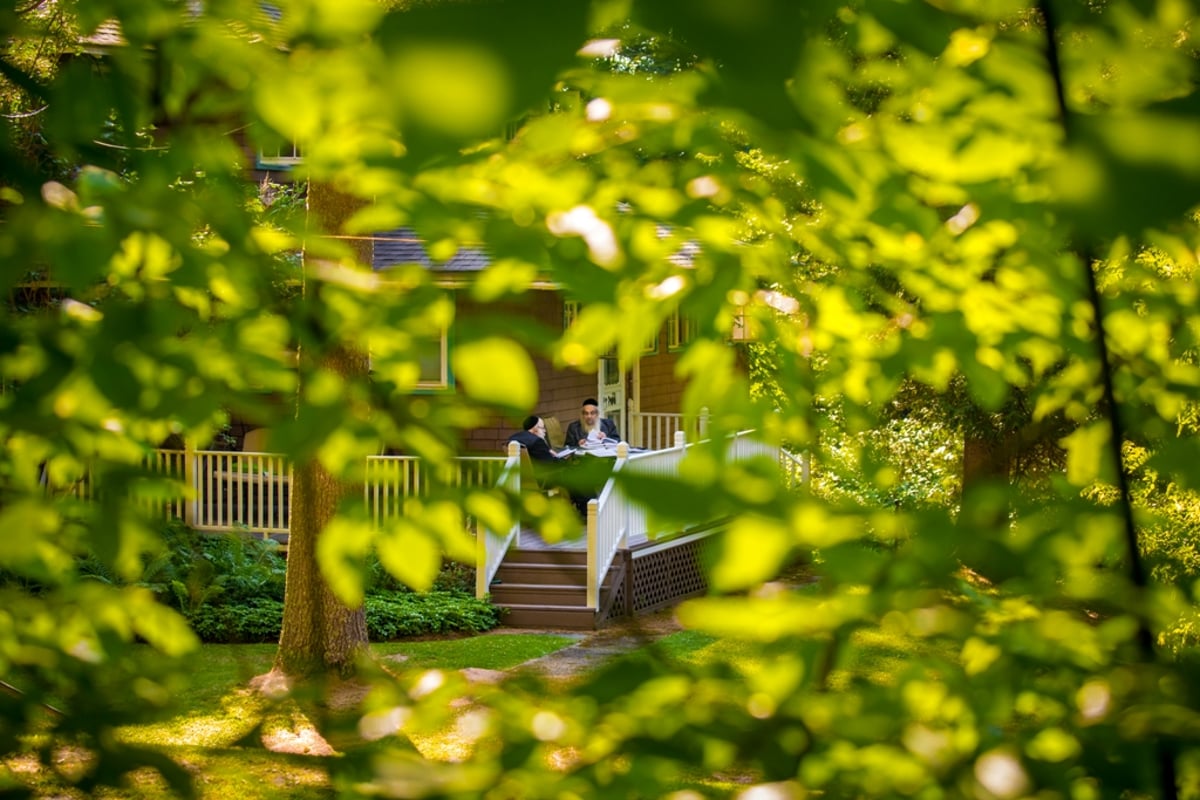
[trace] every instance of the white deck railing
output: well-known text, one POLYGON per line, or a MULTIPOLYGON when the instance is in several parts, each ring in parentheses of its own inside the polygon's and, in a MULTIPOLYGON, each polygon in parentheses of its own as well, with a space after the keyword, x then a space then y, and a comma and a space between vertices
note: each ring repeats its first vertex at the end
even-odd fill
MULTIPOLYGON (((286 458, 281 454, 223 451, 188 451, 155 449, 146 460, 147 469, 175 481, 174 489, 134 489, 134 502, 149 512, 182 518, 193 528, 204 531, 240 530, 261 535, 286 534, 290 529, 290 488, 293 474, 286 458)), ((404 513, 405 499, 427 495, 433 487, 474 488, 496 487, 520 494, 520 473, 518 453, 512 451, 508 457, 458 457, 438 467, 431 467, 427 461, 413 456, 373 456, 366 459, 364 479, 364 499, 370 518, 378 525, 404 513)), ((469 516, 466 523, 477 539, 476 595, 483 597, 511 543, 519 533, 518 523, 498 534, 469 516)), ((81 481, 76 492, 90 494, 91 481, 81 481)))
MULTIPOLYGON (((491 584, 513 540, 519 538, 520 530, 520 522, 517 518, 505 533, 496 532, 485 526, 480 526, 476 531, 476 597, 481 599, 487 595, 491 584)), ((519 496, 521 490, 520 445, 515 442, 510 442, 508 448, 508 456, 504 459, 502 471, 495 485, 506 491, 519 496)))
MULTIPOLYGON (((148 510, 182 518, 195 529, 213 531, 243 530, 265 536, 288 533, 291 468, 284 456, 272 453, 158 449, 145 460, 151 472, 168 476, 177 486, 134 489, 134 501, 148 510)), ((365 464, 364 498, 369 514, 378 525, 403 513, 405 498, 427 495, 432 487, 498 488, 518 496, 521 490, 519 447, 513 444, 507 457, 459 457, 435 470, 426 462, 414 456, 370 456, 365 464)), ((587 518, 587 606, 598 610, 600 590, 618 551, 629 546, 630 537, 653 539, 670 531, 654 530, 646 508, 630 502, 611 477, 596 498, 589 503, 587 518)), ((627 470, 638 475, 670 477, 676 474, 688 448, 686 429, 700 425, 703 417, 688 419, 681 415, 634 415, 655 420, 649 440, 661 446, 632 454, 623 442, 618 451, 613 476, 627 470), (668 429, 671 433, 669 444, 660 439, 668 429)), ((782 479, 789 488, 808 479, 808 459, 754 439, 750 430, 730 436, 726 457, 733 462, 759 457, 774 458, 780 465, 782 479)), ((483 598, 512 542, 520 536, 519 522, 502 532, 493 531, 468 518, 468 525, 476 537, 476 594, 483 598)), ((90 494, 91 482, 84 479, 76 492, 90 494)))
POLYGON ((599 590, 605 579, 618 550, 628 547, 630 504, 621 497, 614 479, 626 466, 629 456, 629 445, 622 441, 618 446, 613 472, 597 498, 588 501, 586 522, 587 542, 587 583, 586 606, 592 609, 599 609, 599 590))
POLYGON ((372 456, 367 458, 364 486, 364 498, 371 516, 377 524, 403 513, 403 504, 406 497, 425 496, 433 486, 464 488, 484 488, 500 485, 507 458, 499 456, 457 457, 434 471, 424 459, 413 456, 372 456))
MULTIPOLYGON (((149 471, 173 481, 174 486, 134 484, 133 501, 147 511, 185 520, 193 528, 204 531, 242 531, 264 535, 289 533, 289 506, 292 471, 285 455, 254 452, 154 449, 144 462, 149 471)), ((457 457, 435 469, 417 456, 375 456, 366 458, 364 479, 364 500, 371 518, 377 523, 403 513, 404 498, 427 495, 433 487, 480 488, 499 486, 508 460, 504 457, 457 457)), ((90 475, 78 483, 75 493, 84 497, 92 495, 90 475)))
POLYGON ((708 413, 706 409, 702 409, 699 415, 689 415, 668 413, 631 412, 629 416, 630 429, 626 440, 634 447, 650 450, 665 450, 675 446, 676 434, 683 433, 687 441, 698 441, 706 435, 708 424, 708 413))
MULTIPOLYGON (((292 476, 290 465, 282 455, 257 452, 195 451, 191 454, 191 480, 184 483, 194 489, 190 526, 203 531, 243 530, 265 534, 289 532, 289 493, 292 476)), ((163 451, 156 451, 163 457, 170 457, 163 451)), ((184 453, 185 467, 189 457, 184 453)))
POLYGON ((798 454, 792 452, 784 448, 780 448, 779 454, 781 470, 785 484, 789 490, 809 485, 811 478, 811 457, 809 451, 804 451, 798 454))
MULTIPOLYGON (((600 590, 618 551, 627 546, 631 536, 644 537, 651 540, 675 530, 653 530, 646 508, 628 501, 615 482, 611 477, 596 500, 589 501, 587 519, 587 608, 599 610, 600 590)), ((670 477, 678 474, 679 466, 689 447, 684 430, 676 430, 670 448, 631 454, 623 442, 619 447, 613 477, 622 472, 635 475, 670 477)), ((743 431, 730 436, 725 458, 732 463, 761 457, 780 462, 781 448, 753 439, 753 431, 743 431)))

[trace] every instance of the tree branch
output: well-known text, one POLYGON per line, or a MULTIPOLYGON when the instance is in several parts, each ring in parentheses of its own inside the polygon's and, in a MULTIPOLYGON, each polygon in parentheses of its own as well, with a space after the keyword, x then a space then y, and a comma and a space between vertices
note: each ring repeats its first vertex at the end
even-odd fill
MULTIPOLYGON (((1130 562, 1130 577, 1137 591, 1135 615, 1138 627, 1136 637, 1139 649, 1146 662, 1152 664, 1156 661, 1154 641, 1145 609, 1140 607, 1148 584, 1147 575, 1141 558, 1127 476, 1123 461, 1122 446, 1125 436, 1115 395, 1112 369, 1104 324, 1102 300, 1097 284, 1090 249, 1082 254, 1083 269, 1090 305, 1093 313, 1098 357, 1100 361, 1104 403, 1107 408, 1110 431, 1110 454, 1115 467, 1126 546, 1130 562)), ((1065 140, 1071 139, 1071 116, 1066 103, 1065 87, 1057 42, 1055 18, 1050 0, 1038 0, 1038 7, 1043 15, 1046 31, 1046 55, 1054 83, 1065 140)), ((1159 772, 1160 796, 1166 800, 1175 800, 1178 796, 1175 759, 1171 747, 1160 740, 1155 743, 1159 772)))

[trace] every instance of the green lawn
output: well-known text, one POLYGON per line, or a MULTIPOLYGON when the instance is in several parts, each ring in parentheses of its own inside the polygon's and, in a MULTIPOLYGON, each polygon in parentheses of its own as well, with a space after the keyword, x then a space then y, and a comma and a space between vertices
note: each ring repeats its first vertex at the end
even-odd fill
MULTIPOLYGON (((261 696, 244 688, 248 680, 269 671, 275 654, 275 644, 205 645, 193 658, 187 684, 172 696, 181 712, 159 721, 120 729, 119 740, 129 745, 158 748, 193 773, 200 798, 251 800, 270 798, 323 798, 335 796, 327 777, 327 758, 271 752, 258 742, 257 727, 265 718, 288 713, 271 707, 261 696)), ((471 667, 502 671, 577 642, 576 637, 541 634, 492 633, 467 638, 373 644, 370 649, 379 660, 402 655, 406 658, 388 663, 398 669, 459 669, 471 667)), ((0 794, 24 784, 33 788, 35 796, 84 797, 65 790, 49 774, 34 771, 32 758, 0 764, 0 794)), ((174 796, 154 771, 139 771, 132 785, 119 791, 96 791, 95 797, 164 799, 174 796)))

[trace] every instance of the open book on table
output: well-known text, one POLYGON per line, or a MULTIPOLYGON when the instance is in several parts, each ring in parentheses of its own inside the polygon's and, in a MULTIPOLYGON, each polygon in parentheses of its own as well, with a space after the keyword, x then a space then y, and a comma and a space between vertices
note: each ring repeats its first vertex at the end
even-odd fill
POLYGON ((583 452, 592 452, 615 451, 619 445, 619 441, 615 438, 595 439, 589 437, 582 447, 576 449, 583 452))

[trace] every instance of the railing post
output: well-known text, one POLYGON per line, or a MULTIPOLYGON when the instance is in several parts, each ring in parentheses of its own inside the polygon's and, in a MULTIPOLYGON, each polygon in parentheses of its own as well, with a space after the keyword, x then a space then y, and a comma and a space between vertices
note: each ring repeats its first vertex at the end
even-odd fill
POLYGON ((686 443, 686 436, 685 431, 679 430, 675 432, 673 446, 676 448, 683 448, 686 443))
POLYGON ((587 509, 586 527, 587 533, 587 607, 593 610, 599 610, 598 554, 599 547, 598 538, 598 512, 599 504, 596 499, 588 500, 587 509))
POLYGON ((698 419, 698 438, 704 438, 707 433, 709 416, 709 410, 705 407, 701 407, 698 419))
POLYGON ((197 458, 193 439, 189 435, 184 441, 184 474, 183 479, 185 484, 193 493, 191 499, 184 503, 184 522, 190 528, 195 528, 197 514, 201 496, 201 487, 198 479, 197 458))
MULTIPOLYGON (((520 458, 520 444, 514 440, 507 443, 507 457, 516 465, 512 471, 515 491, 519 503, 521 500, 522 487, 521 484, 521 471, 519 461, 512 461, 520 458)), ((512 549, 520 550, 520 539, 521 513, 519 512, 514 523, 515 532, 513 537, 512 549)))
POLYGON ((475 590, 476 598, 482 600, 488 595, 487 569, 488 565, 487 550, 487 529, 485 525, 476 525, 476 567, 475 590))
MULTIPOLYGON (((512 473, 517 496, 517 503, 521 502, 521 461, 512 462, 512 459, 521 459, 521 445, 516 443, 516 441, 510 441, 509 446, 509 461, 516 464, 516 469, 512 470, 512 473)), ((516 522, 512 523, 517 530, 516 537, 516 549, 521 549, 521 513, 517 513, 517 517, 516 522)))
MULTIPOLYGON (((628 500, 622 495, 617 495, 621 512, 620 528, 621 532, 617 547, 623 549, 628 548, 628 539, 630 510, 628 500)), ((625 442, 619 442, 617 447, 616 462, 614 469, 614 474, 621 470, 627 462, 629 455, 629 445, 625 442)))

